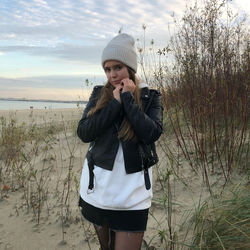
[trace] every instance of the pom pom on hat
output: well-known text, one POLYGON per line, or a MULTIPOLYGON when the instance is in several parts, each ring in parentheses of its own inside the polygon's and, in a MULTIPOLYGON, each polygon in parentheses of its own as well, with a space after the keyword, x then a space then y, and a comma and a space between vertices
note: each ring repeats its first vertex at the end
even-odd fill
POLYGON ((104 63, 109 60, 116 60, 121 62, 133 69, 136 73, 137 71, 137 57, 134 44, 135 44, 134 38, 128 34, 122 33, 113 38, 107 45, 104 49, 102 55, 102 65, 104 68, 104 63))

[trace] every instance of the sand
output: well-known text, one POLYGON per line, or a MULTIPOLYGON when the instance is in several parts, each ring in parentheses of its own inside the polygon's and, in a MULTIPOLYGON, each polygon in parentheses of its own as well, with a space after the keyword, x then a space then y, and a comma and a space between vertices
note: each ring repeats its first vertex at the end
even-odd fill
MULTIPOLYGON (((12 184, 10 179, 5 178, 0 182, 1 186, 0 205, 0 249, 27 250, 40 249, 38 250, 67 249, 89 249, 86 238, 89 238, 91 249, 97 249, 97 241, 93 233, 93 230, 86 221, 84 227, 79 209, 77 205, 78 198, 75 186, 71 180, 70 195, 68 202, 69 206, 68 210, 70 214, 66 214, 67 207, 60 205, 66 200, 66 196, 62 194, 64 189, 63 183, 67 179, 67 175, 69 170, 70 152, 67 143, 71 146, 77 146, 78 150, 74 154, 74 161, 71 167, 76 179, 80 179, 81 170, 84 158, 88 145, 83 143, 71 135, 62 131, 53 139, 53 148, 49 151, 51 155, 47 153, 46 157, 41 151, 33 163, 34 168, 39 170, 48 168, 50 160, 52 166, 48 172, 49 176, 45 170, 44 189, 48 189, 47 200, 41 210, 41 217, 38 225, 37 216, 31 206, 28 210, 24 195, 25 188, 21 187, 16 183, 12 184), (54 159, 51 158, 53 154, 54 159)), ((27 126, 34 124, 40 126, 49 124, 58 121, 65 124, 79 120, 82 114, 82 110, 76 109, 53 109, 49 110, 29 110, 5 111, 0 111, 0 117, 4 117, 8 122, 12 119, 16 120, 18 124, 27 126)), ((33 186, 33 193, 36 189, 37 185, 34 181, 29 184, 33 186)), ((33 147, 30 143, 27 147, 33 147)), ((45 145, 41 144, 41 148, 45 145)))
MULTIPOLYGON (((28 162, 36 171, 38 180, 31 179, 22 186, 15 181, 15 176, 8 176, 5 172, 1 181, 0 206, 0 249, 26 250, 81 249, 98 249, 98 242, 92 226, 87 221, 82 219, 77 203, 78 199, 79 182, 83 163, 88 144, 83 143, 69 131, 63 131, 53 134, 40 144, 36 157, 28 162), (40 218, 38 224, 38 212, 39 204, 37 187, 40 182, 44 195, 41 191, 40 201, 42 201, 40 218), (25 197, 26 193, 29 198, 29 207, 25 197)), ((177 231, 184 214, 199 201, 201 192, 206 196, 208 193, 201 178, 195 177, 185 161, 180 163, 181 167, 177 170, 189 186, 189 190, 183 184, 171 176, 170 179, 172 187, 171 193, 174 203, 172 210, 172 218, 166 215, 169 209, 168 203, 163 204, 166 197, 169 193, 167 182, 162 180, 169 168, 169 162, 165 157, 158 144, 158 150, 160 157, 160 163, 154 167, 154 180, 153 189, 154 195, 147 228, 145 235, 142 249, 146 249, 148 243, 152 249, 164 249, 165 241, 159 235, 168 229, 168 223, 171 218, 172 231, 177 231)), ((31 124, 46 125, 58 121, 64 124, 77 122, 81 118, 82 110, 76 109, 57 109, 53 110, 34 110, 0 111, 0 116, 9 121, 14 118, 20 125, 27 126, 31 124)), ((25 152, 27 155, 36 146, 30 141, 25 152)), ((168 143, 175 145, 174 139, 168 143)), ((25 169, 29 166, 19 166, 25 169)))
POLYGON ((41 109, 19 110, 0 110, 0 117, 4 117, 8 121, 15 118, 19 125, 20 124, 24 123, 28 124, 33 123, 40 124, 44 124, 45 122, 58 121, 64 120, 65 121, 75 120, 79 118, 80 117, 82 113, 82 109, 74 108, 76 109, 66 108, 64 109, 41 109))

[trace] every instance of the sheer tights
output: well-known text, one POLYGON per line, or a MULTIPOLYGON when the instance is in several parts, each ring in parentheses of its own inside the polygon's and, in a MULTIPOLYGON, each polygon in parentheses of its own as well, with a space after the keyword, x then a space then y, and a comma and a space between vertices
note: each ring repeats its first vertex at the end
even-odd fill
POLYGON ((120 232, 122 231, 115 232, 109 229, 107 225, 100 226, 96 225, 94 225, 98 238, 101 248, 101 250, 140 250, 143 238, 144 232, 120 232))
POLYGON ((101 250, 114 250, 114 244, 115 236, 115 232, 111 231, 107 226, 107 225, 100 226, 96 225, 94 225, 95 230, 98 237, 99 242, 101 247, 101 250))

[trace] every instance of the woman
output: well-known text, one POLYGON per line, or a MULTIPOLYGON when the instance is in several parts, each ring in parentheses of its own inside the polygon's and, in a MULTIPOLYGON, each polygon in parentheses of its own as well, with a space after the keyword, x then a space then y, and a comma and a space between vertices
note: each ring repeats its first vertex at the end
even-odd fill
POLYGON ((82 215, 94 225, 102 250, 110 249, 121 250, 136 250, 140 249, 148 217, 148 210, 151 205, 152 191, 150 184, 152 180, 152 168, 147 169, 151 164, 145 167, 142 148, 147 144, 154 146, 154 142, 159 138, 162 132, 162 108, 160 94, 157 90, 149 90, 146 84, 140 83, 136 77, 137 61, 133 38, 126 34, 119 34, 110 41, 103 51, 102 58, 102 63, 107 79, 105 86, 95 86, 78 126, 77 133, 83 142, 91 142, 83 168, 80 185, 80 199, 79 204, 82 208, 82 215))

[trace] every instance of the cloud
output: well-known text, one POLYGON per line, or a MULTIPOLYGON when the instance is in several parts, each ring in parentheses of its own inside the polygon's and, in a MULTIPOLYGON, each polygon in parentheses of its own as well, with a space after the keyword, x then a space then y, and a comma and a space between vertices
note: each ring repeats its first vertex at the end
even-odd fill
POLYGON ((89 95, 92 90, 93 86, 99 84, 103 84, 106 79, 102 76, 81 75, 77 76, 62 75, 60 76, 52 76, 30 77, 15 78, 13 79, 0 77, 0 98, 15 98, 38 99, 43 99, 66 100, 75 100, 79 99, 79 97, 83 100, 88 100, 89 95), (88 84, 86 84, 86 79, 88 79, 88 84))
MULTIPOLYGON (((10 52, 13 55, 20 53, 37 57, 43 57, 59 59, 66 62, 88 62, 94 64, 99 64, 102 50, 107 42, 116 34, 121 27, 123 32, 129 33, 136 38, 143 39, 142 23, 147 25, 146 33, 147 45, 153 38, 156 46, 160 47, 165 46, 169 38, 168 27, 173 24, 173 13, 178 17, 182 16, 188 1, 178 0, 126 0, 122 1, 112 0, 107 1, 79 0, 75 1, 67 0, 32 0, 28 1, 22 0, 1 0, 0 5, 0 51, 5 54, 10 52)), ((250 12, 247 0, 233 0, 232 3, 234 7, 250 12)))
MULTIPOLYGON (((29 41, 32 43, 37 43, 37 40, 45 40, 60 41, 67 39, 82 41, 89 39, 95 40, 101 38, 95 34, 102 34, 104 38, 111 37, 118 31, 120 27, 124 26, 128 27, 127 32, 134 32, 134 34, 141 30, 142 23, 155 23, 156 17, 164 22, 165 16, 160 15, 171 11, 167 7, 167 2, 161 8, 155 7, 155 4, 148 1, 123 1, 117 4, 117 1, 90 1, 78 1, 50 1, 37 0, 29 2, 22 1, 16 2, 17 7, 14 12, 0 10, 0 15, 5 16, 5 21, 0 25, 1 33, 0 38, 4 39, 11 34, 15 34, 15 40, 19 45, 29 41), (44 10, 45 5, 48 9, 44 10)), ((7 4, 6 9, 12 9, 7 4)))
POLYGON ((47 2, 44 0, 34 0, 34 1, 38 6, 42 6, 43 7, 48 6, 47 2))
POLYGON ((91 91, 91 89, 83 89, 79 88, 77 89, 71 88, 73 89, 66 89, 60 88, 62 89, 53 88, 47 89, 49 88, 42 88, 38 89, 34 87, 32 87, 26 88, 28 87, 12 88, 10 87, 2 89, 0 85, 0 98, 10 98, 31 99, 42 100, 40 99, 46 100, 44 99, 51 100, 60 100, 75 101, 80 100, 87 101, 90 95, 91 91))
POLYGON ((61 88, 65 89, 76 88, 88 88, 94 85, 101 84, 105 83, 105 76, 96 76, 83 74, 75 76, 69 75, 57 75, 30 77, 22 77, 14 78, 0 77, 0 87, 3 89, 9 87, 17 88, 18 87, 32 87, 34 86, 39 89, 44 87, 47 88, 56 88, 60 89, 61 88), (86 83, 86 79, 88 79, 89 84, 87 87, 86 83))
POLYGON ((49 57, 59 58, 67 61, 84 62, 99 64, 100 62, 101 53, 103 48, 99 46, 84 46, 68 44, 60 44, 52 47, 44 46, 0 46, 0 50, 2 53, 6 53, 10 52, 19 53, 17 52, 24 53, 30 55, 36 56, 49 57))
MULTIPOLYGON (((68 1, 64 0, 59 2, 55 1, 33 0, 28 5, 26 1, 16 1, 16 7, 14 12, 3 13, 5 17, 5 22, 0 23, 0 50, 5 52, 24 53, 28 55, 52 58, 52 57, 67 61, 86 62, 99 64, 102 50, 106 44, 118 31, 122 27, 123 31, 131 34, 138 38, 142 38, 143 32, 141 27, 144 22, 147 26, 147 38, 157 40, 161 43, 168 38, 167 29, 171 11, 166 3, 160 6, 153 2, 140 0, 136 1, 123 1, 118 4, 116 0, 104 1, 68 1)), ((11 6, 6 4, 8 9, 11 6)))
POLYGON ((249 17, 250 13, 250 8, 249 1, 247 0, 242 0, 238 1, 240 0, 236 1, 238 0, 233 0, 231 3, 239 12, 247 14, 249 17))

